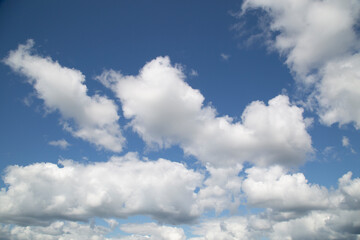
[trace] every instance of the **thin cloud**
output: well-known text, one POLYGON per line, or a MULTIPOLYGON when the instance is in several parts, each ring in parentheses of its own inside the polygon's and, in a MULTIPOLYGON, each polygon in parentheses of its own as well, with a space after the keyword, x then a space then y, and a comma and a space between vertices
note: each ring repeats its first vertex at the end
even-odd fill
POLYGON ((230 56, 230 55, 222 53, 220 55, 222 59, 226 61, 229 60, 230 56))
POLYGON ((67 149, 70 145, 65 139, 60 139, 62 140, 57 140, 51 141, 48 143, 49 145, 59 147, 63 149, 67 149))

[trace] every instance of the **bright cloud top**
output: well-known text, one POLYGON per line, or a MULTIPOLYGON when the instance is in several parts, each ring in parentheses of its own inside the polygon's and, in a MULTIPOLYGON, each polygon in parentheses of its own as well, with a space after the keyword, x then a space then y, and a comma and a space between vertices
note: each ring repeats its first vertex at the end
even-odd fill
POLYGON ((38 98, 42 99, 47 109, 51 111, 58 110, 64 119, 61 123, 67 131, 71 132, 74 136, 90 142, 100 147, 117 152, 121 151, 125 140, 121 133, 120 128, 117 122, 119 118, 117 112, 118 108, 113 101, 103 96, 95 95, 91 97, 87 95, 87 88, 84 84, 85 78, 80 71, 73 69, 63 67, 58 63, 53 61, 50 57, 45 58, 31 53, 34 42, 29 39, 26 45, 19 45, 18 49, 10 52, 9 56, 5 59, 5 63, 10 66, 13 70, 22 74, 28 78, 28 82, 35 88, 38 98), (72 120, 75 124, 71 124, 72 120))
POLYGON ((16 166, 11 166, 7 168, 4 182, 9 185, 8 189, 2 189, 0 193, 0 222, 16 223, 24 225, 47 224, 57 219, 76 220, 86 221, 94 217, 118 217, 123 218, 134 215, 147 215, 162 222, 177 223, 190 222, 200 215, 196 202, 194 189, 202 184, 202 175, 186 168, 181 164, 162 159, 155 161, 140 161, 134 153, 130 153, 122 157, 113 157, 109 162, 97 162, 86 165, 67 160, 59 162, 60 166, 50 163, 36 163, 24 167, 16 166))
POLYGON ((112 70, 104 72, 98 79, 106 86, 112 89, 120 99, 125 117, 131 120, 130 125, 143 139, 151 147, 165 148, 177 144, 181 146, 185 153, 195 156, 203 163, 210 163, 217 166, 227 166, 247 161, 257 165, 266 166, 274 164, 280 164, 286 166, 293 166, 303 163, 307 153, 312 152, 311 139, 306 130, 305 120, 302 115, 304 110, 291 104, 287 96, 280 95, 270 100, 267 105, 260 101, 255 101, 248 105, 241 117, 242 122, 233 122, 232 118, 228 116, 217 117, 214 107, 204 105, 204 96, 197 90, 190 87, 185 81, 185 77, 180 66, 172 66, 168 57, 159 57, 147 63, 136 76, 124 76, 120 73, 112 70))
POLYGON ((357 129, 360 125, 360 94, 359 53, 360 47, 359 36, 356 31, 360 14, 360 2, 356 0, 346 0, 342 1, 326 0, 322 1, 316 0, 293 1, 281 0, 271 0, 267 1, 259 0, 245 0, 242 7, 243 13, 252 9, 262 9, 270 18, 270 22, 265 31, 276 37, 270 37, 270 48, 276 49, 280 54, 286 58, 286 63, 294 74, 297 80, 307 86, 313 86, 314 90, 309 99, 312 108, 315 107, 323 124, 330 125, 335 123, 344 124, 353 123, 357 129))

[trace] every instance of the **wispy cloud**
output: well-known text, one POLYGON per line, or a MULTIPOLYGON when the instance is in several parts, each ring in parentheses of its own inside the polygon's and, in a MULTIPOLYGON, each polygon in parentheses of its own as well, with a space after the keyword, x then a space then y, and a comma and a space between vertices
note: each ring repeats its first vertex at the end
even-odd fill
POLYGON ((51 141, 48 143, 49 145, 59 147, 63 149, 65 149, 71 145, 64 139, 60 139, 62 140, 57 140, 51 141))
POLYGON ((226 61, 229 60, 230 56, 230 55, 222 53, 220 55, 222 59, 226 61))

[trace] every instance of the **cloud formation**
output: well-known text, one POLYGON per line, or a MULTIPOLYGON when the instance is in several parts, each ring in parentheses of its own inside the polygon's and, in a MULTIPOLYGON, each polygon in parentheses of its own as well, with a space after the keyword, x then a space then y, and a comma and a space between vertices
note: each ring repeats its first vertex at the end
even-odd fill
POLYGON ((10 52, 9 56, 3 61, 16 72, 20 73, 28 78, 28 82, 33 86, 37 93, 37 97, 43 100, 46 107, 49 111, 53 111, 58 110, 63 117, 62 122, 63 127, 73 135, 94 144, 99 147, 116 152, 120 152, 122 150, 125 140, 121 133, 118 123, 119 117, 117 113, 118 108, 113 101, 103 96, 96 94, 93 96, 87 96, 87 87, 84 85, 85 77, 80 71, 61 66, 58 62, 53 61, 50 57, 42 57, 31 53, 34 44, 34 40, 28 40, 25 45, 19 45, 18 49, 10 52))
POLYGON ((71 145, 64 139, 60 139, 62 140, 57 140, 51 141, 48 143, 49 145, 59 147, 63 149, 65 149, 71 145))
POLYGON ((129 153, 122 157, 113 157, 109 162, 96 162, 88 164, 82 164, 67 160, 60 161, 58 165, 50 163, 35 163, 24 167, 16 166, 9 166, 4 177, 4 182, 8 185, 8 189, 2 188, 0 194, 0 222, 7 223, 14 223, 22 225, 45 225, 58 219, 77 221, 86 221, 94 217, 101 217, 105 218, 114 217, 124 218, 134 215, 147 215, 161 222, 174 223, 181 223, 190 222, 199 216, 200 212, 197 206, 195 188, 201 185, 203 176, 191 170, 186 169, 184 165, 163 159, 155 161, 142 161, 133 153, 129 153))
POLYGON ((306 130, 305 120, 302 115, 303 109, 291 104, 287 96, 280 95, 270 100, 267 105, 259 100, 249 104, 244 111, 239 122, 234 122, 230 116, 217 116, 216 111, 213 107, 204 105, 204 96, 197 90, 190 87, 185 81, 185 76, 180 67, 171 65, 169 57, 159 57, 147 63, 136 76, 126 76, 112 70, 104 71, 98 78, 104 85, 112 89, 120 100, 125 117, 131 120, 130 125, 150 147, 168 148, 172 145, 179 145, 185 153, 195 156, 204 164, 209 163, 215 166, 230 166, 238 163, 249 162, 257 165, 264 166, 279 164, 286 166, 295 166, 303 163, 306 158, 306 154, 312 152, 311 139, 306 130))
POLYGON ((322 1, 316 0, 293 1, 281 0, 245 0, 242 6, 242 15, 252 9, 261 9, 269 18, 269 23, 263 30, 271 34, 266 35, 270 48, 276 50, 287 59, 285 61, 298 83, 302 83, 300 90, 304 85, 312 90, 308 101, 311 105, 318 112, 321 122, 327 125, 337 123, 341 125, 352 123, 358 129, 360 125, 360 96, 359 53, 360 49, 358 28, 360 12, 360 2, 356 0, 346 0, 342 1, 326 0, 322 1))
POLYGON ((186 240, 186 237, 184 232, 183 229, 175 227, 166 226, 162 226, 154 223, 146 223, 142 224, 125 224, 120 227, 121 230, 125 232, 133 234, 131 236, 122 238, 120 239, 129 240, 143 240, 147 239, 152 240, 186 240))
POLYGON ((254 167, 246 170, 247 176, 242 185, 247 200, 247 204, 256 207, 270 208, 276 210, 282 211, 305 212, 311 210, 328 208, 330 204, 329 194, 326 188, 316 185, 312 185, 308 183, 305 177, 302 173, 290 174, 286 174, 285 170, 278 166, 275 166, 267 169, 254 167))

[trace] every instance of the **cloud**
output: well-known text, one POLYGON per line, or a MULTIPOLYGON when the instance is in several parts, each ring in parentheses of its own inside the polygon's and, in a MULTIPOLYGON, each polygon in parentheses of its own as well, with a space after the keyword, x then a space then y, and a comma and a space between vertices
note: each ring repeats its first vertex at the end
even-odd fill
POLYGON ((210 163, 215 166, 231 166, 238 163, 249 162, 258 165, 265 166, 275 164, 290 166, 298 165, 304 162, 306 158, 306 154, 312 152, 311 139, 306 130, 306 122, 302 115, 303 109, 291 104, 287 96, 280 95, 270 100, 267 105, 259 101, 253 102, 247 106, 241 117, 242 122, 234 122, 230 116, 216 116, 216 110, 211 106, 204 106, 204 96, 197 90, 190 87, 185 81, 185 76, 180 67, 172 66, 168 57, 159 57, 147 63, 136 76, 126 76, 112 70, 105 71, 98 78, 104 85, 112 89, 120 99, 125 117, 131 120, 130 125, 151 148, 165 148, 175 145, 179 145, 185 153, 197 157, 203 164, 210 163))
POLYGON ((348 147, 350 145, 349 140, 347 137, 343 136, 342 140, 342 144, 344 147, 348 147))
POLYGON ((62 140, 50 141, 48 144, 52 146, 61 147, 59 148, 65 149, 69 146, 71 145, 64 139, 60 139, 62 140))
POLYGON ((228 218, 207 220, 203 222, 200 226, 194 228, 193 233, 200 236, 195 238, 191 238, 188 240, 236 240, 243 240, 254 239, 248 231, 247 220, 245 217, 232 217, 228 218))
POLYGON ((319 115, 323 123, 327 125, 331 125, 338 122, 341 125, 353 123, 358 130, 360 127, 360 61, 360 54, 353 55, 326 62, 328 63, 321 69, 321 81, 318 85, 318 91, 320 93, 315 96, 320 106, 319 115))
POLYGON ((338 210, 333 212, 322 212, 316 211, 303 217, 274 224, 273 231, 270 235, 270 239, 278 240, 283 239, 292 239, 296 240, 307 239, 339 239, 343 240, 350 239, 356 240, 358 237, 360 225, 356 217, 360 212, 358 211, 350 211, 352 212, 338 210))
POLYGON ((319 1, 315 0, 294 1, 280 0, 271 0, 267 1, 259 0, 245 0, 242 6, 242 14, 253 9, 261 9, 269 18, 267 27, 262 26, 265 32, 270 32, 266 36, 269 48, 277 50, 280 54, 286 58, 286 63, 297 80, 301 84, 299 88, 302 92, 304 84, 312 92, 307 100, 314 109, 318 112, 321 122, 327 125, 331 125, 335 123, 344 124, 354 123, 357 129, 360 125, 360 84, 359 69, 360 63, 359 50, 360 52, 359 36, 356 29, 360 18, 360 2, 355 0, 336 1, 330 0, 319 1))
POLYGON ((302 173, 288 174, 284 171, 284 169, 278 166, 275 166, 267 169, 254 167, 246 170, 247 177, 242 184, 242 189, 246 197, 248 205, 256 207, 269 208, 280 211, 306 212, 307 211, 317 209, 325 209, 330 207, 331 205, 330 197, 327 189, 318 185, 312 185, 308 183, 306 178, 302 173))
POLYGON ((49 57, 42 57, 31 53, 34 43, 31 39, 24 45, 19 45, 18 49, 10 52, 8 57, 3 61, 8 65, 16 72, 20 73, 28 78, 28 82, 34 87, 37 93, 37 97, 43 100, 45 105, 49 111, 53 111, 58 110, 63 117, 62 122, 64 128, 75 136, 92 143, 99 147, 118 152, 122 150, 125 140, 121 133, 120 128, 117 122, 119 118, 117 111, 117 107, 113 101, 103 96, 96 94, 91 97, 87 95, 87 88, 84 84, 85 78, 79 70, 62 67, 59 63, 54 61, 49 57))
POLYGON ((209 175, 208 177, 204 182, 203 187, 199 190, 197 200, 200 208, 204 210, 210 210, 215 209, 216 213, 220 214, 223 211, 228 209, 235 213, 240 205, 241 199, 241 191, 242 177, 239 176, 240 171, 242 170, 242 166, 239 163, 238 165, 230 167, 219 168, 213 167, 209 164, 206 168, 209 175))
POLYGON ((125 240, 125 239, 132 240, 143 240, 147 239, 154 240, 185 240, 186 238, 183 229, 175 227, 166 226, 162 226, 154 223, 146 223, 142 224, 125 224, 120 227, 121 230, 128 233, 132 233, 132 235, 128 237, 122 238, 125 240))
POLYGON ((190 76, 198 76, 199 75, 197 71, 193 69, 191 69, 190 74, 190 76))
POLYGON ((193 233, 199 236, 188 240, 251 240, 263 239, 278 240, 289 239, 293 240, 312 239, 322 239, 357 240, 360 233, 360 224, 358 220, 359 211, 347 211, 338 209, 334 211, 314 211, 307 215, 297 218, 284 221, 274 221, 260 215, 252 215, 245 217, 232 217, 212 219, 207 219, 199 225, 194 228, 193 233))
POLYGON ((39 239, 56 240, 60 239, 63 240, 84 239, 103 240, 110 239, 105 236, 112 230, 110 228, 106 227, 89 224, 81 224, 76 222, 64 221, 57 221, 47 226, 29 226, 25 227, 21 226, 0 225, 0 229, 1 239, 5 240, 22 239, 39 239))
POLYGON ((230 56, 230 55, 222 53, 220 55, 222 59, 226 61, 229 60, 230 56))
POLYGON ((336 1, 328 0, 324 1, 310 0, 299 1, 275 0, 263 1, 265 0, 245 0, 242 7, 243 11, 248 11, 251 9, 261 9, 268 14, 270 18, 268 29, 275 34, 272 47, 273 47, 286 57, 286 63, 294 72, 302 76, 306 75, 312 70, 319 68, 329 59, 335 58, 359 47, 356 34, 353 27, 357 23, 360 4, 357 0, 336 1))
POLYGON ((45 225, 56 220, 86 221, 94 217, 109 218, 113 217, 124 218, 134 215, 146 215, 164 223, 181 223, 190 222, 199 216, 200 212, 197 206, 195 189, 201 185, 203 176, 191 170, 186 169, 184 165, 163 159, 155 161, 140 161, 134 153, 130 153, 122 157, 113 157, 109 162, 97 162, 86 164, 81 164, 69 160, 59 161, 60 166, 50 163, 36 163, 22 167, 16 165, 7 167, 4 182, 9 187, 1 189, 0 196, 0 222, 24 225, 36 225, 41 224, 45 225))

